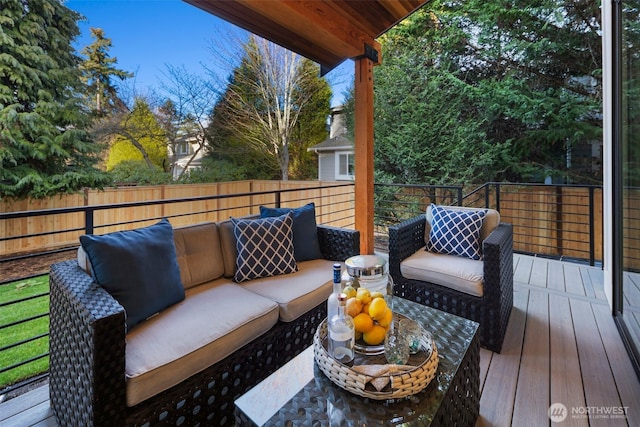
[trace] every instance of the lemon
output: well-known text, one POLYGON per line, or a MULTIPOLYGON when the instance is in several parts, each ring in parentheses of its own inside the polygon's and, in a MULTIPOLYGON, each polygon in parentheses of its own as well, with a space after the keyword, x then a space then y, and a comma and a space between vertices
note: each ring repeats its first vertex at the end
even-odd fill
POLYGON ((356 289, 351 286, 347 286, 343 289, 342 293, 346 294, 347 298, 351 298, 356 296, 356 289))
POLYGON ((372 300, 370 291, 366 288, 360 287, 357 291, 356 298, 360 300, 363 304, 367 304, 372 300))
POLYGON ((347 300, 345 309, 345 313, 354 318, 359 314, 361 313, 362 309, 362 305, 363 305, 361 301, 355 297, 352 297, 347 300))
POLYGON ((354 317, 353 322, 354 320, 355 331, 363 333, 369 332, 373 328, 374 324, 373 320, 367 313, 361 313, 354 317))
POLYGON ((369 307, 368 312, 372 319, 379 321, 384 317, 386 309, 388 308, 386 302, 383 298, 376 298, 371 301, 369 307))
POLYGON ((382 319, 378 319, 378 324, 383 327, 388 328, 391 323, 392 323, 393 317, 393 313, 391 309, 387 308, 382 319))
POLYGON ((363 304, 362 307, 362 308, 361 312, 363 313, 367 313, 368 315, 369 311, 369 308, 370 304, 363 304))
POLYGON ((386 329, 379 325, 374 325, 369 332, 363 333, 363 340, 369 345, 379 345, 384 341, 386 333, 386 329))
POLYGON ((371 291, 371 296, 372 300, 378 298, 384 298, 384 294, 378 291, 373 291, 372 293, 371 291))

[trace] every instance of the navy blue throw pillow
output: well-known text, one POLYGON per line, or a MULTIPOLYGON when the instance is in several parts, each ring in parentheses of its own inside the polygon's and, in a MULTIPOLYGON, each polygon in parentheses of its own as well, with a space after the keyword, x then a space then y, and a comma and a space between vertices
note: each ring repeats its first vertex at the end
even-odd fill
POLYGON ((261 218, 273 217, 277 217, 290 212, 293 214, 293 234, 294 256, 297 262, 323 258, 317 234, 317 228, 314 203, 310 203, 306 205, 298 208, 272 208, 260 206, 261 218))
POLYGON ((185 295, 176 256, 173 228, 167 219, 163 219, 157 224, 139 229, 112 233, 100 236, 92 235, 80 235, 80 242, 90 261, 92 274, 95 281, 114 297, 125 308, 127 332, 131 330, 135 325, 164 309, 184 299, 185 295))
POLYGON ((426 250, 431 252, 461 256, 475 260, 480 260, 482 256, 481 251, 480 233, 487 210, 477 210, 473 211, 461 210, 445 209, 439 206, 431 204, 431 212, 433 217, 429 237, 429 241, 427 243, 426 250))

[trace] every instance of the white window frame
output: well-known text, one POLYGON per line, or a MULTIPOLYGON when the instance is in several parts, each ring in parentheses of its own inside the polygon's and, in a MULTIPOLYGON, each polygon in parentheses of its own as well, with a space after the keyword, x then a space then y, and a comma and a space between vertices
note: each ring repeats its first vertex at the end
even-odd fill
POLYGON ((335 154, 335 180, 354 180, 354 168, 355 164, 354 153, 353 151, 336 151, 335 154), (340 160, 342 156, 347 156, 347 169, 346 173, 341 173, 344 172, 340 170, 340 160), (349 165, 351 166, 349 169, 349 165))
POLYGON ((177 143, 176 144, 176 155, 186 155, 190 154, 190 144, 187 142, 179 142, 177 143))

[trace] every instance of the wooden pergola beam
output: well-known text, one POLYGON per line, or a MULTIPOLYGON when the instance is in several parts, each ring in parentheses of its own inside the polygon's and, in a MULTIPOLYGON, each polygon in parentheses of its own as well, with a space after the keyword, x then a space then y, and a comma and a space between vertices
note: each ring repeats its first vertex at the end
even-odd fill
POLYGON ((373 223, 374 211, 374 175, 373 171, 374 159, 374 154, 373 87, 373 62, 367 58, 360 58, 355 61, 355 163, 355 228, 360 231, 360 248, 362 254, 374 254, 374 227, 373 223))

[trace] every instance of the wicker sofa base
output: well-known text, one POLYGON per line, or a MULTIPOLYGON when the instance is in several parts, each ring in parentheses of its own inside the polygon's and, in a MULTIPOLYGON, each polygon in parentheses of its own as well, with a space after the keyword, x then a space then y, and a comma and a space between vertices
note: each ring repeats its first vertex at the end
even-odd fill
POLYGON ((312 344, 314 331, 326 315, 326 304, 323 303, 294 321, 288 323, 280 322, 269 331, 226 358, 174 387, 147 400, 136 406, 127 409, 125 425, 129 426, 180 425, 222 426, 234 425, 234 401, 265 378, 312 344))
POLYGON ((79 268, 74 260, 53 265, 51 273, 51 309, 50 392, 52 409, 60 425, 126 426, 185 425, 217 426, 234 425, 234 400, 251 388, 312 344, 315 331, 326 315, 326 304, 322 303, 292 322, 279 322, 263 335, 248 343, 224 359, 173 387, 133 407, 125 407, 124 378, 116 373, 124 371, 124 353, 124 339, 112 337, 124 335, 124 314, 121 307, 115 306, 112 298, 96 298, 95 294, 107 294, 104 290, 91 282, 90 275, 78 275, 79 268), (96 341, 116 342, 118 347, 106 352, 95 352, 96 341), (82 360, 79 375, 73 375, 69 370, 79 368, 70 362, 72 357, 82 360), (91 305, 89 310, 80 308, 78 301, 98 301, 100 305, 91 305), (72 325, 91 324, 91 328, 75 331, 72 325), (65 281, 72 284, 71 288, 58 285, 65 281))

